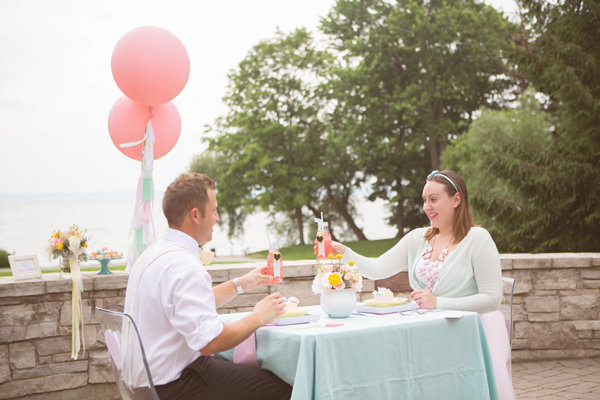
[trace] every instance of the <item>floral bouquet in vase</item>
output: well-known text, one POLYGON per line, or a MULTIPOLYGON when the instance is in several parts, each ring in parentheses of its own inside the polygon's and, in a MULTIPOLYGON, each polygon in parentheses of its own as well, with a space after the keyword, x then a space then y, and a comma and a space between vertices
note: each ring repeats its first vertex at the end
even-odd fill
POLYGON ((69 259, 71 258, 80 262, 88 260, 87 247, 87 243, 89 240, 86 229, 82 231, 77 225, 73 225, 66 231, 57 230, 53 232, 48 242, 47 249, 50 255, 50 259, 62 257, 61 272, 70 272, 70 266, 69 259))
POLYGON ((358 268, 355 266, 353 261, 349 261, 347 265, 343 264, 341 260, 342 256, 338 254, 335 261, 333 254, 328 254, 328 261, 318 262, 318 272, 313 281, 312 287, 313 293, 321 295, 321 308, 331 317, 338 318, 350 316, 356 304, 356 293, 362 290, 362 277, 358 268))
POLYGON ((71 330, 72 336, 71 357, 76 361, 83 345, 83 352, 85 352, 85 342, 83 336, 83 306, 82 301, 83 283, 79 266, 78 261, 87 261, 88 257, 87 250, 89 238, 86 230, 82 230, 76 225, 73 225, 65 232, 58 230, 53 232, 49 240, 47 248, 51 259, 61 257, 62 261, 60 272, 61 278, 63 273, 68 273, 72 282, 71 315, 71 330))
POLYGON ((334 261, 334 256, 330 253, 328 256, 329 262, 325 261, 317 263, 319 270, 313 281, 312 289, 315 294, 321 294, 338 290, 350 289, 354 292, 359 292, 362 288, 362 277, 357 267, 355 267, 353 261, 349 261, 347 265, 341 263, 342 256, 339 254, 335 256, 336 260, 334 261))

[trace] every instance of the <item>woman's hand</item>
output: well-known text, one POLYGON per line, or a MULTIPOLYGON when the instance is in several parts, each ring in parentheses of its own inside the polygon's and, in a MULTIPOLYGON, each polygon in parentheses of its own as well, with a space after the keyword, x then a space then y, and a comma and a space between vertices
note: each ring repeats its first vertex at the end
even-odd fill
POLYGON ((343 255, 346 250, 346 246, 340 243, 333 241, 332 242, 332 252, 334 256, 338 254, 339 254, 343 255))
POLYGON ((436 296, 425 290, 415 290, 410 294, 409 298, 414 300, 418 304, 420 308, 424 308, 435 309, 437 304, 437 300, 436 296))
POLYGON ((239 278, 240 283, 244 291, 254 288, 265 282, 272 280, 274 276, 262 274, 262 270, 267 267, 258 267, 239 278))

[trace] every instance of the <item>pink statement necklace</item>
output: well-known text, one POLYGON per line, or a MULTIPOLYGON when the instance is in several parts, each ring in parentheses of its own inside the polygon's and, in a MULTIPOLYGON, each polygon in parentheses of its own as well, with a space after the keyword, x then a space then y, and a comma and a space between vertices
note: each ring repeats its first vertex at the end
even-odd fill
POLYGON ((449 252, 448 247, 449 243, 440 253, 437 260, 431 260, 431 256, 433 249, 431 245, 428 245, 421 259, 417 268, 417 275, 420 281, 425 285, 427 291, 431 292, 438 279, 439 270, 441 265, 444 261, 449 252))

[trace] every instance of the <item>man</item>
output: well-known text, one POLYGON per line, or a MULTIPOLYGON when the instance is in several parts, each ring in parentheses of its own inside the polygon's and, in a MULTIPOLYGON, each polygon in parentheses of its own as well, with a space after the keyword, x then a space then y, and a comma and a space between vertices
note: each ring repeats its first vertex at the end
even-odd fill
POLYGON ((131 271, 126 292, 125 311, 132 315, 140 331, 154 382, 161 399, 290 399, 291 387, 269 371, 228 361, 210 355, 232 348, 250 336, 258 327, 271 322, 284 312, 284 305, 279 293, 274 293, 259 301, 249 315, 233 323, 222 324, 215 309, 244 291, 253 288, 273 277, 261 274, 260 267, 243 276, 213 287, 211 277, 200 262, 200 246, 212 239, 213 226, 219 219, 214 181, 206 176, 195 173, 183 173, 169 185, 163 197, 163 211, 169 226, 163 239, 146 250, 131 271))

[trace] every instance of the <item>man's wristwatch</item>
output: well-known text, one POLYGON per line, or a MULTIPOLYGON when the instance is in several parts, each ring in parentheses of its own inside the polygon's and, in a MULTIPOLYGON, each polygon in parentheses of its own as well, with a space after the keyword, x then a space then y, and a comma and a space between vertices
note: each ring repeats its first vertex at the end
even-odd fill
POLYGON ((240 282, 238 278, 234 278, 233 281, 233 282, 238 293, 239 294, 243 294, 244 292, 244 291, 240 282))

